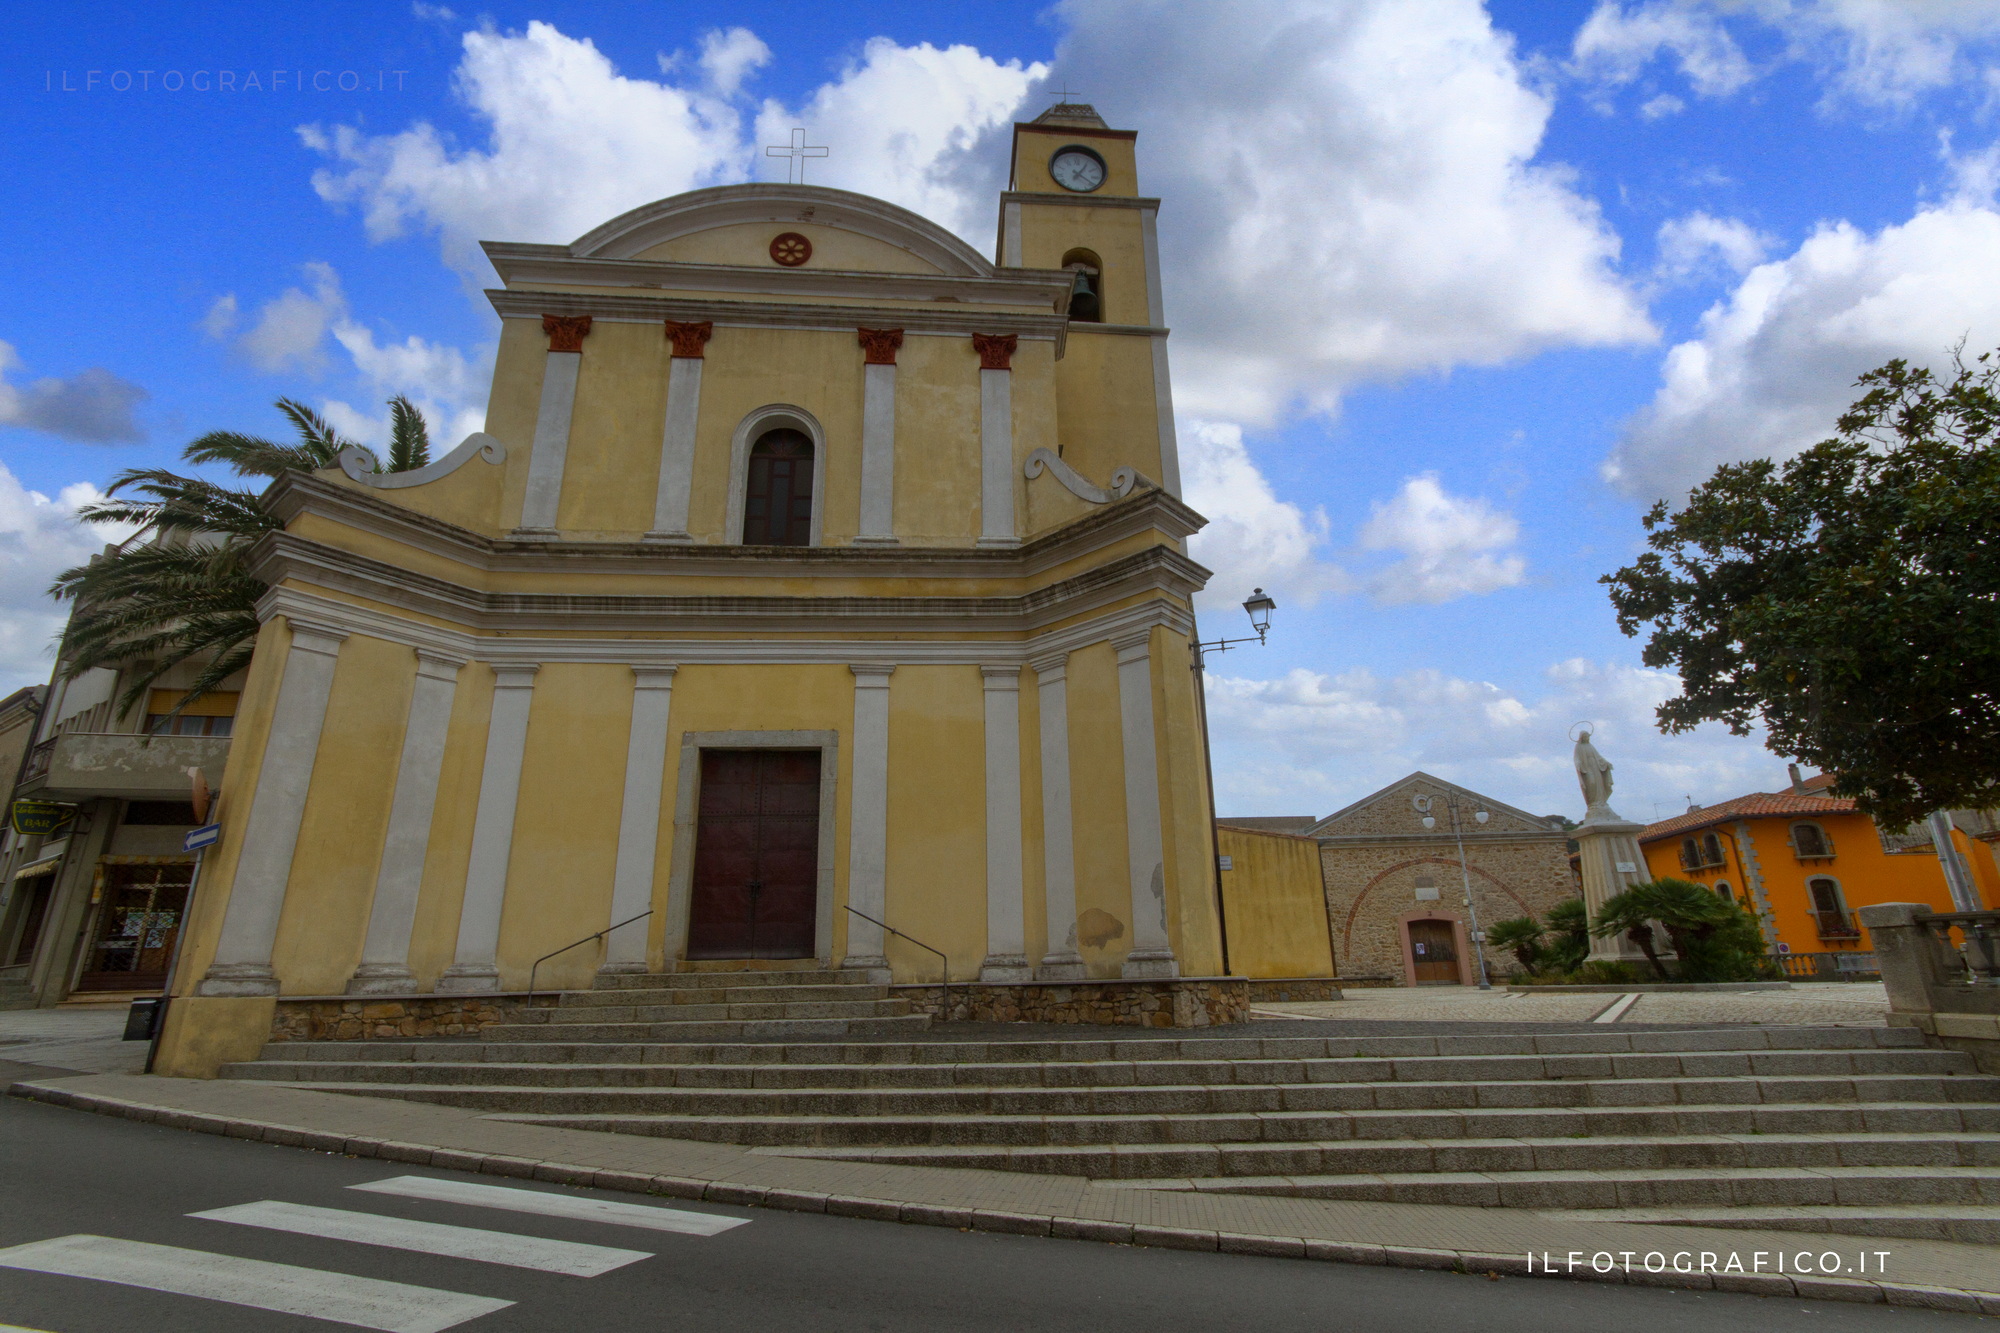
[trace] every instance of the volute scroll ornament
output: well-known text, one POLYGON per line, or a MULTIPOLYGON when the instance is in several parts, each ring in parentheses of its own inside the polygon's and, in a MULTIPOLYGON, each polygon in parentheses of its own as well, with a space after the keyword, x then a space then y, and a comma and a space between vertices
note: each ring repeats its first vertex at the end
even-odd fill
POLYGON ((1087 480, 1053 451, 1043 447, 1030 452, 1024 464, 1024 475, 1032 481, 1047 470, 1073 494, 1091 504, 1100 505, 1124 498, 1139 489, 1160 489, 1158 484, 1129 466, 1115 469, 1110 488, 1100 488, 1087 480))

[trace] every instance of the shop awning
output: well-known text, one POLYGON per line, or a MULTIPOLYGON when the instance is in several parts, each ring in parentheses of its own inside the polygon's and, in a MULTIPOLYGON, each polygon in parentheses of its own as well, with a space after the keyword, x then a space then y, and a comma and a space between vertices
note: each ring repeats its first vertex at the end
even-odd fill
POLYGON ((15 881, 53 874, 62 862, 61 854, 26 864, 16 871, 13 877, 15 881))

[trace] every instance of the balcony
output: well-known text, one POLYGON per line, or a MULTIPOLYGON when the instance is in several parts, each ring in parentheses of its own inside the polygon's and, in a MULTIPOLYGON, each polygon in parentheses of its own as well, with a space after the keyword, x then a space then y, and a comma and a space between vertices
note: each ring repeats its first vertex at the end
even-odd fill
POLYGON ((1853 921, 1843 912, 1816 911, 1811 914, 1815 920, 1819 938, 1824 941, 1833 940, 1860 939, 1860 933, 1853 921))
POLYGON ((40 743, 31 753, 17 795, 59 800, 80 800, 103 797, 145 800, 186 800, 191 786, 185 769, 199 767, 213 784, 218 784, 231 742, 227 737, 187 736, 152 736, 124 733, 68 733, 40 743))

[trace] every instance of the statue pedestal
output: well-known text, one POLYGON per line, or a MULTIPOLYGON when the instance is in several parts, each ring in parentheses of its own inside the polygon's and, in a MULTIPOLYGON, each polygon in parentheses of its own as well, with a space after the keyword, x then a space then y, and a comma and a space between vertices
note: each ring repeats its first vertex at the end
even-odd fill
MULTIPOLYGON (((1628 887, 1651 879, 1635 835, 1646 826, 1626 820, 1605 805, 1588 811, 1585 822, 1571 831, 1578 843, 1583 894, 1591 923, 1595 924, 1605 901, 1628 887)), ((1593 938, 1590 961, 1645 961, 1645 955, 1623 934, 1608 938, 1593 938)))

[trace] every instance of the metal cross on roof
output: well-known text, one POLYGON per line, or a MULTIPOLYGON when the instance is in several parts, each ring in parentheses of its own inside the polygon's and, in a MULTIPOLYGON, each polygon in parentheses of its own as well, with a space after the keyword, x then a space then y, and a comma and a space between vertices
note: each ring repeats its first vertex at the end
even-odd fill
POLYGON ((807 133, 804 128, 794 128, 791 132, 791 142, 789 146, 767 146, 766 151, 767 156, 788 158, 788 182, 804 184, 805 158, 823 158, 829 156, 830 149, 822 146, 808 147, 805 142, 807 133))
POLYGON ((1051 90, 1045 84, 1044 95, 1052 99, 1055 104, 1066 104, 1074 101, 1075 95, 1068 89, 1065 81, 1060 88, 1051 90))

